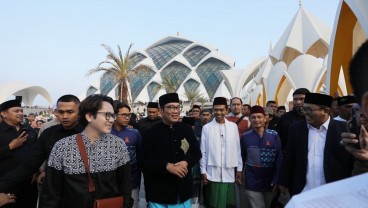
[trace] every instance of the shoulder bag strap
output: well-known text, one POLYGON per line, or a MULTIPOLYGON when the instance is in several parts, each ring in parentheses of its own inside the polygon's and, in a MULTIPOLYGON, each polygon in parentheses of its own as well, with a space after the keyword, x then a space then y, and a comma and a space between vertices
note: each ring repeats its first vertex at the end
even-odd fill
POLYGON ((246 115, 242 115, 236 122, 236 126, 237 125, 242 121, 245 116, 246 115))
POLYGON ((90 193, 95 192, 95 188, 90 172, 89 164, 88 163, 88 159, 85 146, 83 142, 82 136, 79 132, 76 137, 76 141, 84 164, 85 166, 86 171, 88 175, 89 183, 89 191, 90 193))

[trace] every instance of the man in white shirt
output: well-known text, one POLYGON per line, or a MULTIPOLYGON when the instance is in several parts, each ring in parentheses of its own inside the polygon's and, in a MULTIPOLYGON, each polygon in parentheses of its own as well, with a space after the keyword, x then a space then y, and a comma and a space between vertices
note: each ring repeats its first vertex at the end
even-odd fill
POLYGON ((236 207, 235 186, 235 182, 241 185, 241 174, 243 165, 242 162, 238 129, 236 124, 225 119, 228 107, 226 98, 220 97, 215 97, 213 104, 214 119, 203 127, 201 139, 201 147, 202 157, 200 161, 201 181, 205 186, 207 184, 206 207, 236 207))
POLYGON ((327 183, 346 178, 351 176, 353 162, 352 158, 340 143, 341 137, 341 133, 345 131, 346 127, 345 123, 330 118, 330 108, 332 100, 332 96, 316 93, 307 93, 305 97, 304 104, 302 110, 306 117, 306 121, 300 121, 290 126, 288 141, 284 154, 279 182, 280 190, 285 193, 289 187, 291 196, 309 190, 327 183))

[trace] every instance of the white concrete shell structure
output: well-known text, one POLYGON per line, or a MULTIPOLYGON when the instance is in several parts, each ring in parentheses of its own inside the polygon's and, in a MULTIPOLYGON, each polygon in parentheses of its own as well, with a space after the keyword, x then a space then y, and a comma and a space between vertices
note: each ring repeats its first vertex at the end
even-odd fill
POLYGON ((49 106, 52 106, 53 102, 51 97, 48 91, 45 89, 39 86, 35 86, 25 83, 18 81, 14 81, 12 82, 4 83, 0 84, 0 103, 4 102, 8 100, 10 96, 14 95, 15 96, 22 96, 22 102, 27 106, 32 106, 33 102, 37 95, 39 95, 43 97, 48 102, 49 106))
MULTIPOLYGON (((229 91, 234 92, 233 96, 244 98, 245 103, 263 105, 269 100, 275 100, 280 105, 287 105, 288 101, 291 101, 291 95, 294 90, 302 87, 307 88, 313 92, 325 92, 327 64, 326 60, 328 53, 331 31, 328 27, 317 18, 307 12, 300 6, 296 14, 274 47, 270 51, 268 57, 259 62, 259 66, 249 68, 243 72, 241 80, 235 80, 228 71, 223 73, 226 82, 235 82, 240 83, 229 91), (246 86, 241 90, 237 89, 240 86, 246 86), (256 76, 249 72, 257 72, 256 76)), ((341 87, 342 94, 346 94, 346 87, 341 87)), ((342 86, 344 81, 341 81, 342 86)))
MULTIPOLYGON (((130 55, 136 57, 135 62, 131 70, 140 64, 148 65, 152 69, 146 73, 142 73, 134 77, 130 77, 130 81, 131 85, 129 90, 133 103, 140 102, 157 101, 159 97, 167 91, 159 87, 162 83, 162 77, 172 77, 177 84, 175 88, 181 100, 186 101, 187 99, 184 95, 185 91, 198 89, 208 100, 218 96, 231 97, 229 90, 230 86, 224 83, 223 78, 220 74, 220 70, 232 71, 235 61, 231 58, 219 52, 217 48, 180 37, 173 36, 169 36, 155 43, 144 50, 137 50, 130 55)), ((98 80, 88 87, 84 93, 79 97, 82 99, 86 96, 96 93, 106 94, 114 98, 116 97, 116 83, 109 74, 105 73, 98 80)))
POLYGON ((326 89, 329 94, 333 95, 337 93, 342 95, 340 82, 346 84, 347 93, 351 95, 352 89, 349 80, 349 76, 348 69, 350 60, 362 43, 367 40, 368 30, 368 1, 364 0, 340 0, 332 34, 331 41, 331 48, 328 60, 328 67, 326 89))

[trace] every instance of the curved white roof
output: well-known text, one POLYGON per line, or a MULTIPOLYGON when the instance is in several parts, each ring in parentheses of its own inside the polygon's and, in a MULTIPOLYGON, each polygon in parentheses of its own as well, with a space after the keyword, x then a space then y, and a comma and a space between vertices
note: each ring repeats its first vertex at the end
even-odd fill
POLYGON ((301 7, 300 7, 297 13, 292 20, 285 31, 276 44, 270 55, 279 61, 282 60, 288 65, 296 57, 301 54, 309 54, 313 55, 317 57, 324 57, 328 52, 328 46, 330 41, 331 29, 317 18, 310 14, 301 7))
MULTIPOLYGON (((366 34, 368 34, 368 5, 366 0, 344 0, 344 2, 346 2, 357 18, 360 24, 363 28, 366 34)), ((339 16, 336 16, 336 18, 339 18, 339 16)), ((341 0, 340 5, 342 2, 341 0)), ((337 22, 336 20, 335 22, 337 22)))
POLYGON ((267 59, 267 57, 259 57, 250 63, 245 69, 237 70, 224 70, 220 71, 221 74, 225 81, 227 85, 231 87, 232 88, 228 90, 231 95, 231 97, 238 96, 241 94, 243 88, 251 81, 250 76, 255 76, 258 71, 267 59))
POLYGON ((0 84, 0 89, 2 89, 0 92, 0 103, 4 102, 8 100, 9 96, 13 95, 16 96, 22 96, 22 102, 27 106, 32 106, 34 100, 37 95, 44 97, 51 107, 53 104, 52 99, 48 91, 42 87, 38 86, 34 86, 20 81, 11 81, 13 82, 4 83, 0 84))
POLYGON ((292 83, 295 87, 295 89, 300 88, 306 88, 312 91, 315 91, 317 85, 318 85, 323 72, 323 68, 324 68, 316 57, 306 54, 304 55, 299 56, 291 63, 287 72, 289 75, 292 81, 292 83))

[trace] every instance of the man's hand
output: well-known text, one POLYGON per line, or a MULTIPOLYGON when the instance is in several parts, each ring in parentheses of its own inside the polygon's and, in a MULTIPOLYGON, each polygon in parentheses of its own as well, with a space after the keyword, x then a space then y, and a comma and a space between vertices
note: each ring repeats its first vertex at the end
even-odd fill
POLYGON ((188 163, 185 161, 182 161, 175 163, 174 166, 181 166, 187 169, 188 167, 188 163))
POLYGON ((45 171, 43 170, 41 171, 40 172, 37 178, 37 184, 42 185, 45 177, 45 171))
POLYGON ((177 176, 181 178, 184 178, 188 172, 188 169, 187 168, 182 166, 183 165, 176 165, 172 163, 167 163, 166 168, 168 172, 177 176))
POLYGON ((207 179, 207 175, 205 174, 201 174, 201 182, 203 185, 207 185, 209 182, 207 179))
POLYGON ((25 134, 27 133, 23 131, 18 137, 12 140, 9 144, 9 149, 12 150, 17 148, 23 145, 24 142, 26 141, 28 134, 25 134))
POLYGON ((289 192, 288 188, 280 185, 278 185, 278 187, 281 193, 286 194, 289 192))
POLYGON ((17 202, 15 201, 16 199, 15 195, 11 194, 0 193, 0 206, 2 206, 6 204, 13 203, 17 202))
POLYGON ((236 172, 236 182, 235 180, 236 184, 241 185, 242 183, 242 172, 236 172))
POLYGON ((351 133, 346 133, 346 132, 341 134, 343 144, 345 145, 345 149, 349 152, 356 158, 362 160, 368 160, 368 134, 364 126, 362 126, 361 129, 359 137, 359 141, 357 138, 356 140, 356 135, 351 133), (357 149, 352 146, 351 144, 358 144, 356 143, 360 142, 361 149, 357 149))

